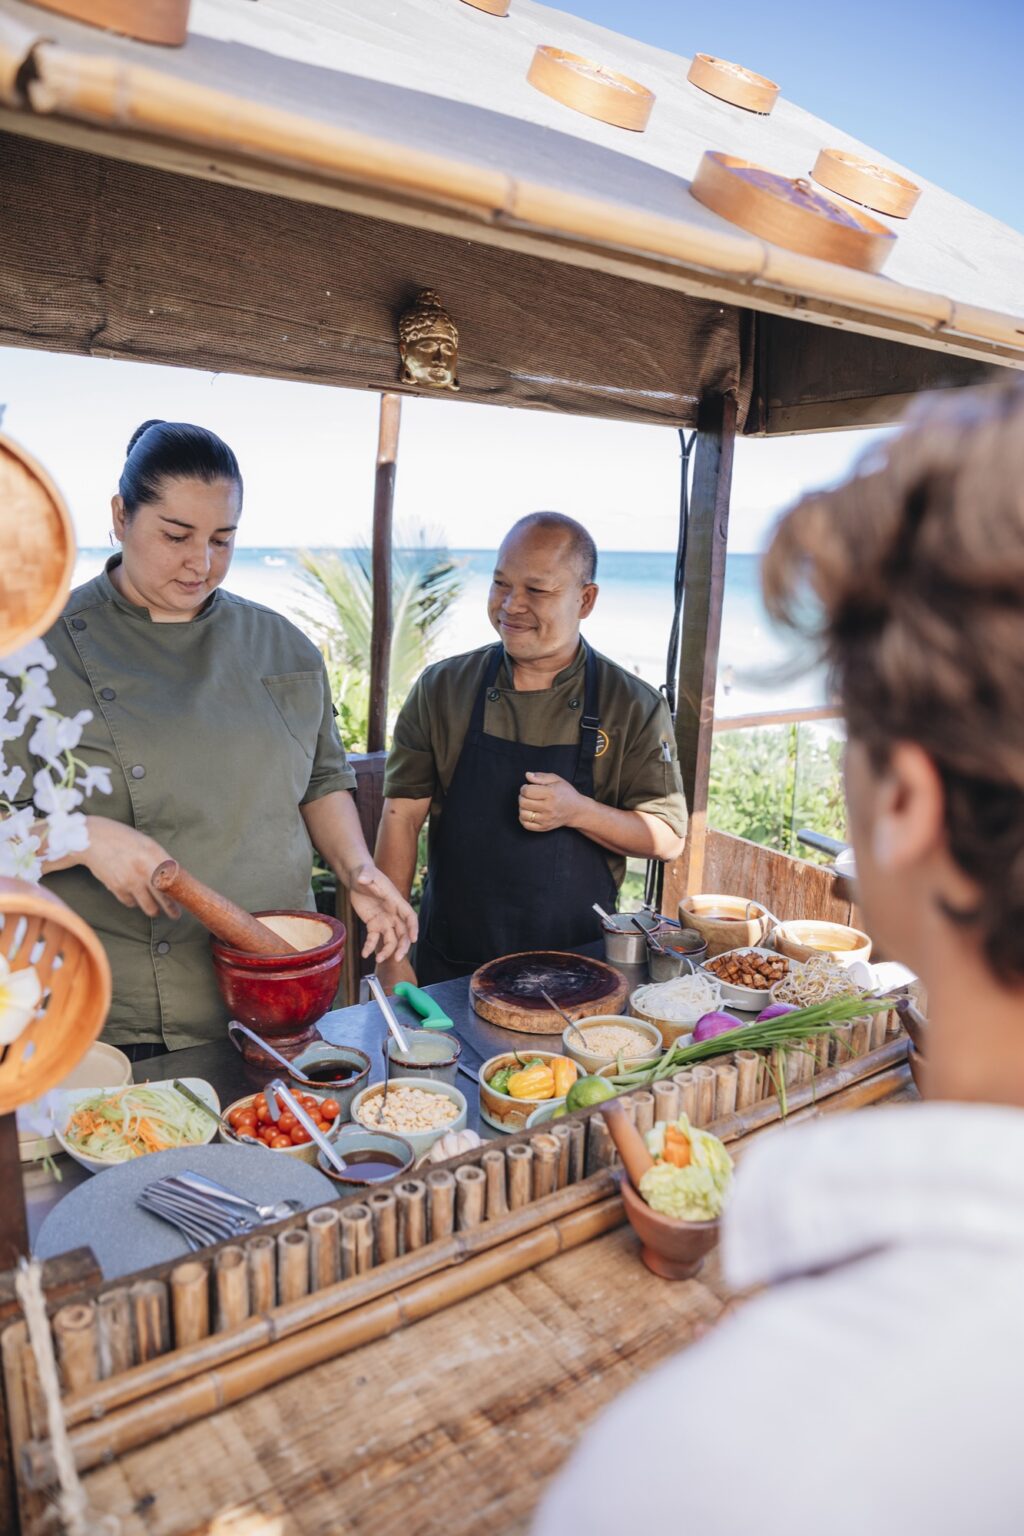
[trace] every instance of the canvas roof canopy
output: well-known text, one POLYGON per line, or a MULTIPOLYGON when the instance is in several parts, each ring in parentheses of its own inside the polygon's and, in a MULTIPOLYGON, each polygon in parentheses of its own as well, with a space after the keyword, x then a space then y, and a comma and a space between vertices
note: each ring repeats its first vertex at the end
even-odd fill
POLYGON ((735 393, 746 432, 783 432, 891 421, 917 389, 973 382, 996 364, 1024 367, 1024 237, 898 165, 924 189, 910 220, 884 219, 899 235, 883 275, 867 274, 770 245, 713 214, 688 189, 704 150, 722 149, 791 176, 807 175, 820 147, 847 148, 893 166, 884 152, 857 143, 782 96, 769 117, 721 103, 686 82, 689 61, 525 0, 499 19, 454 0, 193 0, 189 39, 180 50, 137 43, 13 0, 0 3, 0 342, 382 389, 397 387, 396 316, 422 286, 437 289, 459 327, 462 398, 688 426, 706 393, 735 393), (637 135, 582 115, 532 89, 525 76, 538 42, 577 52, 643 82, 657 97, 648 129, 637 135))

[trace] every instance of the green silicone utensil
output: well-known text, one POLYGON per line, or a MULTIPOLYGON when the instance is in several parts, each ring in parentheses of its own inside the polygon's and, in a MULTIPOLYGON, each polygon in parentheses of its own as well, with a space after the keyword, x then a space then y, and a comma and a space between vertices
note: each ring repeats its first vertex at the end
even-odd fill
POLYGON ((423 1028, 430 1029, 444 1030, 453 1028, 453 1021, 443 1010, 434 998, 420 988, 406 982, 400 982, 394 988, 394 995, 409 1005, 419 1017, 423 1028))

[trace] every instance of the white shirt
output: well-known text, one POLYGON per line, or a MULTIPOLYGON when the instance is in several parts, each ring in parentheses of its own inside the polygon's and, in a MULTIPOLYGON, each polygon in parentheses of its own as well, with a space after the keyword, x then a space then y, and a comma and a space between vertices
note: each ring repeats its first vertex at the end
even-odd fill
POLYGON ((1024 1111, 992 1106, 913 1104, 869 1110, 775 1133, 745 1156, 723 1230, 723 1263, 732 1287, 768 1286, 703 1339, 625 1394, 593 1426, 541 1505, 532 1536, 675 1536, 1007 1536, 1024 1531, 1024 1111))

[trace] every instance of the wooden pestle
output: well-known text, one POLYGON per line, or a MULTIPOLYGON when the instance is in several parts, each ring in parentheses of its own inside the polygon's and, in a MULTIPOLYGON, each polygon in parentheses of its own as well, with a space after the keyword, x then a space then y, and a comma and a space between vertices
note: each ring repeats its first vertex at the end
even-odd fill
POLYGON ((172 858, 160 864, 153 872, 151 883, 154 890, 169 897, 189 911, 221 941, 243 952, 272 956, 298 953, 294 947, 239 906, 189 874, 172 858))
POLYGON ((643 1174, 653 1165, 654 1161, 641 1134, 630 1120, 622 1102, 614 1100, 608 1102, 601 1111, 631 1184, 638 1190, 643 1174))

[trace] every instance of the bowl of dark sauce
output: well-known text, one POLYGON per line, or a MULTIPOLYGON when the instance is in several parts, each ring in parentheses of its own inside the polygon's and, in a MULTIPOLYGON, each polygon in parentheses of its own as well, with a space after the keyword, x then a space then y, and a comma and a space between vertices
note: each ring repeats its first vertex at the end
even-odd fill
POLYGON ((317 1164, 318 1169, 344 1190, 362 1188, 403 1176, 412 1169, 415 1159, 414 1150, 406 1140, 391 1133, 351 1127, 341 1132, 335 1143, 337 1151, 346 1164, 346 1173, 340 1172, 329 1163, 322 1152, 318 1154, 317 1164))
POLYGON ((366 1085, 371 1065, 369 1055, 355 1047, 334 1046, 325 1042, 311 1045, 293 1059, 293 1066, 314 1084, 317 1090, 328 1094, 337 1101, 343 1118, 348 1119, 352 1098, 366 1085))

